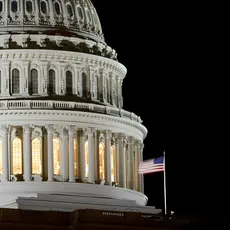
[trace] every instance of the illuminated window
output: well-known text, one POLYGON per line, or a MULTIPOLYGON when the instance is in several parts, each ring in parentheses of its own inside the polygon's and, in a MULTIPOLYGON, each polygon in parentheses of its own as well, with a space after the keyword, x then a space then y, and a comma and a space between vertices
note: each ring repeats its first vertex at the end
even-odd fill
POLYGON ((85 144, 85 171, 86 175, 84 176, 88 177, 88 170, 89 172, 88 163, 88 141, 86 141, 85 144))
POLYGON ((54 138, 53 141, 53 153, 54 169, 54 175, 60 175, 60 142, 58 138, 54 138))
POLYGON ((115 182, 115 150, 114 146, 111 146, 111 178, 112 182, 115 182))
POLYGON ((78 150, 77 141, 75 138, 74 143, 74 168, 75 176, 78 176, 78 150))
POLYGON ((19 138, 15 138, 12 143, 12 174, 14 175, 18 174, 22 174, 22 143, 20 139, 19 138))
POLYGON ((37 175, 41 175, 42 173, 42 153, 41 148, 42 150, 41 142, 40 138, 35 138, 34 140, 33 138, 32 145, 32 174, 37 175))
POLYGON ((3 170, 2 159, 3 155, 2 150, 2 142, 0 139, 0 176, 3 172, 3 170))
POLYGON ((105 167, 104 162, 104 146, 101 142, 99 145, 99 163, 100 177, 101 181, 103 179, 105 179, 105 169, 104 165, 105 167))

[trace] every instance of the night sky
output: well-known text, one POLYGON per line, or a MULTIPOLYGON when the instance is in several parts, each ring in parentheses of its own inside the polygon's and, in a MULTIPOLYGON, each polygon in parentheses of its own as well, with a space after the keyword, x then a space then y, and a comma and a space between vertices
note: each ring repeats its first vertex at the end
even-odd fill
MULTIPOLYGON (((210 97, 207 91, 203 96, 206 81, 202 81, 203 70, 198 71, 202 63, 202 52, 197 53, 196 46, 201 35, 194 28, 194 23, 197 17, 196 12, 184 11, 174 3, 170 4, 165 2, 160 3, 152 2, 152 7, 145 1, 139 1, 128 6, 128 1, 120 0, 97 0, 93 1, 99 15, 102 25, 106 43, 116 50, 118 54, 118 60, 127 67, 128 72, 123 85, 124 109, 133 112, 141 117, 148 130, 148 135, 144 142, 144 160, 160 156, 166 151, 167 198, 168 208, 178 213, 198 213, 209 212, 211 207, 218 202, 213 197, 213 189, 217 187, 217 180, 210 164, 214 158, 210 156, 211 140, 206 137, 212 135, 212 128, 206 108, 210 102, 210 97)), ((149 198, 149 204, 163 209, 163 173, 157 173, 145 176, 145 193, 149 198)))

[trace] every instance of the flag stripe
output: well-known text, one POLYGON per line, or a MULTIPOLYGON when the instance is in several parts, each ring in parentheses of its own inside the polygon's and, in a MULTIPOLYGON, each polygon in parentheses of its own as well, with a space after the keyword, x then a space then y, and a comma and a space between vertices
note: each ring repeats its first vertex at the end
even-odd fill
POLYGON ((156 172, 160 172, 164 171, 164 156, 163 156, 161 157, 160 157, 153 159, 141 162, 140 162, 138 171, 140 175, 141 174, 144 174, 156 172))

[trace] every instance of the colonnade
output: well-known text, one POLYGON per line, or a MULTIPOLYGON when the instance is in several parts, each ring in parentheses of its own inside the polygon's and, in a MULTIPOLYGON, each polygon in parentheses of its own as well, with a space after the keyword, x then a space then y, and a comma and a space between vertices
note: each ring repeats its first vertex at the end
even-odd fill
POLYGON ((12 181, 12 179, 28 181, 39 179, 45 181, 64 181, 72 183, 76 182, 89 183, 98 183, 108 185, 113 185, 138 191, 143 192, 143 176, 138 174, 139 163, 142 159, 143 144, 141 140, 137 140, 130 136, 127 136, 123 133, 115 133, 111 130, 100 130, 93 127, 83 128, 78 128, 74 125, 66 126, 56 126, 51 124, 44 126, 27 125, 21 126, 0 126, 0 181, 12 181))

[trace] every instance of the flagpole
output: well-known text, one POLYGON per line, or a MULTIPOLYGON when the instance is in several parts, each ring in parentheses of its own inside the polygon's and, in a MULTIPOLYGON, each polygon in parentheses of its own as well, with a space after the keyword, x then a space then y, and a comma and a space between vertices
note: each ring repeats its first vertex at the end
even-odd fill
POLYGON ((164 172, 163 170, 164 174, 164 203, 165 215, 167 215, 167 206, 166 191, 166 174, 165 159, 165 150, 163 153, 163 162, 164 172))

